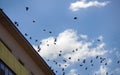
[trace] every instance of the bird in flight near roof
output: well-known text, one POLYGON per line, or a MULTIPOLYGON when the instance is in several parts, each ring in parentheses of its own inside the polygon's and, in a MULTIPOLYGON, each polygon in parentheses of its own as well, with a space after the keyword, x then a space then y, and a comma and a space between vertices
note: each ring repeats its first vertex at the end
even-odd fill
POLYGON ((26 11, 30 10, 29 9, 29 7, 26 7, 26 11))

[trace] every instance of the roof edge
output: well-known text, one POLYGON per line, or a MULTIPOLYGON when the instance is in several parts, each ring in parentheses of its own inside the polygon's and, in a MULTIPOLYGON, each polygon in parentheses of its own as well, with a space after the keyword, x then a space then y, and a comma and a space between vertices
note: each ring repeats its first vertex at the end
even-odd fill
POLYGON ((0 21, 3 25, 4 28, 9 32, 10 32, 10 33, 17 42, 19 42, 19 43, 31 57, 40 68, 41 66, 42 71, 47 75, 51 74, 49 75, 55 75, 55 74, 50 68, 40 55, 38 54, 32 46, 26 39, 22 34, 17 28, 16 26, 15 28, 15 26, 5 13, 4 13, 2 9, 0 7, 0 21))

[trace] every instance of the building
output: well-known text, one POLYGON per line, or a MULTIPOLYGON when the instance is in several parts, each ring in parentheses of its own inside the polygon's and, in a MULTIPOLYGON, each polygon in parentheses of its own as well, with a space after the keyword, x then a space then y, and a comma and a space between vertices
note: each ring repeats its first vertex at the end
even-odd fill
POLYGON ((1 8, 0 11, 0 75, 54 75, 54 72, 52 71, 51 70, 44 60, 42 58, 34 49, 31 45, 24 37, 20 32, 14 25, 11 21, 4 13, 1 8))

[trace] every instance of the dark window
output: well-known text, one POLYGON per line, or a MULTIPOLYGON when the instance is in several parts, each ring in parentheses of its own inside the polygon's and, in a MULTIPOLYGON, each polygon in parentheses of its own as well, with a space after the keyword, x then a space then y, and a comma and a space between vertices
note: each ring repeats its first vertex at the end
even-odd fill
POLYGON ((0 60, 0 75, 16 75, 4 62, 0 60))

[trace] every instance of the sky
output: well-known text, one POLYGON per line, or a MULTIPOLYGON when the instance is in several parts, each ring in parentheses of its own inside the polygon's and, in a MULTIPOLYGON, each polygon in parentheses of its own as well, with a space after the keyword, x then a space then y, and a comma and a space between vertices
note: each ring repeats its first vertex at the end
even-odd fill
POLYGON ((118 0, 51 0, 8 0, 10 1, 4 0, 0 0, 0 6, 6 14, 11 20, 18 29, 30 43, 51 68, 55 73, 57 75, 120 75, 120 45, 119 47, 120 39, 120 14, 119 16, 120 10, 120 1, 118 0), (28 9, 25 8, 28 7, 28 9))

